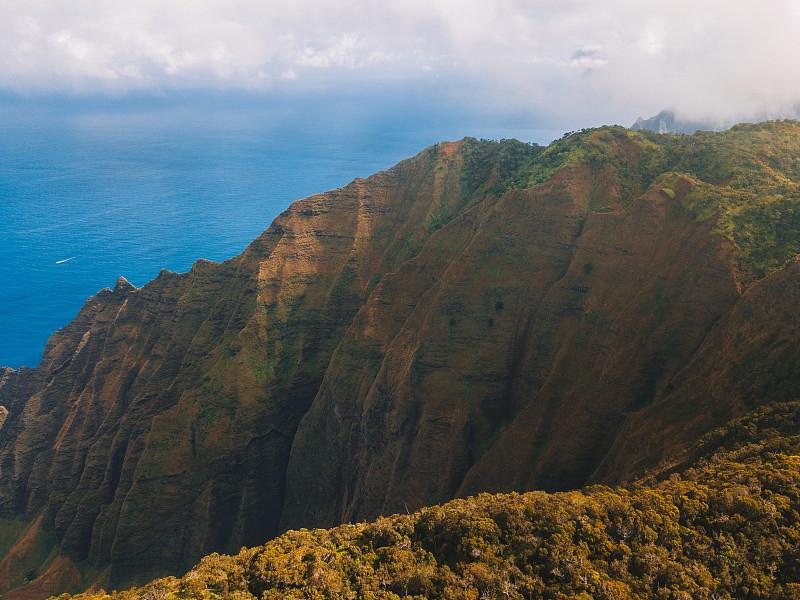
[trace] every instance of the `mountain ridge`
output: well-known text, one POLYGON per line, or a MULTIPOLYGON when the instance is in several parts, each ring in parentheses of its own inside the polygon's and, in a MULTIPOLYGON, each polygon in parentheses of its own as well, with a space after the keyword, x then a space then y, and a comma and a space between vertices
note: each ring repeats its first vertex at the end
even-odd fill
POLYGON ((200 260, 184 275, 166 272, 138 290, 123 280, 87 301, 75 321, 51 337, 39 368, 0 372, 0 403, 7 411, 0 429, 0 519, 12 529, 0 567, 0 582, 12 599, 30 570, 66 579, 49 590, 78 589, 95 580, 111 588, 188 570, 205 554, 256 545, 288 528, 327 526, 404 511, 483 491, 564 490, 592 483, 619 483, 676 456, 708 430, 772 398, 768 391, 781 379, 781 401, 800 377, 791 349, 797 345, 797 329, 780 325, 797 314, 797 253, 798 123, 781 121, 689 136, 662 136, 610 127, 581 131, 544 148, 507 140, 499 144, 471 139, 439 144, 383 173, 294 203, 239 256, 219 264, 200 260), (724 393, 703 384, 712 366, 728 382, 724 393), (742 346, 743 360, 730 362, 737 335, 753 342, 742 346), (763 372, 770 360, 784 366, 773 374, 763 372))

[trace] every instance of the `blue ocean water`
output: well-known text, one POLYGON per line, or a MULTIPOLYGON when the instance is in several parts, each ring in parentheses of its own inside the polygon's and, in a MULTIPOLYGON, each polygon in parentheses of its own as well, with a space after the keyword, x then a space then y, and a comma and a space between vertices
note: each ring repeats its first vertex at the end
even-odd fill
POLYGON ((37 366, 49 335, 72 320, 86 299, 122 276, 138 287, 155 277, 162 268, 183 273, 198 258, 221 261, 237 254, 294 200, 334 188, 386 168, 436 142, 470 135, 495 139, 510 137, 545 143, 561 135, 559 130, 490 125, 475 116, 416 102, 399 102, 394 106, 349 98, 324 99, 240 97, 217 96, 212 98, 85 100, 0 98, 0 366, 37 366))

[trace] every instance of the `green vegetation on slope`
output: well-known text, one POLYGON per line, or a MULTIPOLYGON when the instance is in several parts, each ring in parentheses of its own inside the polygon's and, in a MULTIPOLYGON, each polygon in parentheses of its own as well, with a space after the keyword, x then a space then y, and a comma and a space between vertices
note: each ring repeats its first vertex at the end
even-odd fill
MULTIPOLYGON (((182 579, 166 578, 145 587, 113 595, 114 600, 206 598, 373 598, 378 599, 431 598, 643 598, 684 599, 761 598, 800 598, 800 456, 770 451, 779 447, 798 450, 800 403, 796 402, 756 411, 707 436, 699 446, 718 450, 682 472, 652 485, 613 489, 599 485, 575 492, 483 495, 425 509, 412 515, 398 515, 366 524, 340 526, 332 530, 291 531, 259 548, 242 551, 237 557, 209 556, 182 579)), ((74 597, 91 600, 109 597, 102 593, 74 597)))
POLYGON ((703 468, 713 461, 718 462, 722 459, 743 462, 758 459, 770 460, 774 454, 800 455, 800 400, 786 402, 779 402, 762 406, 705 434, 674 463, 652 471, 641 481, 652 484, 676 472, 680 473, 697 466, 703 468))
POLYGON ((669 173, 685 175, 698 186, 690 194, 687 207, 694 211, 700 221, 714 219, 714 232, 727 238, 735 244, 743 282, 748 284, 779 268, 800 251, 800 124, 795 120, 738 125, 725 132, 699 132, 694 135, 661 135, 646 131, 633 132, 617 126, 609 126, 572 133, 542 149, 520 156, 515 170, 500 179, 500 189, 534 187, 548 181, 562 168, 587 168, 595 188, 596 201, 590 207, 596 210, 607 210, 625 206, 669 173), (609 186, 618 192, 618 202, 613 202, 608 193, 609 186))
POLYGON ((700 221, 714 219, 713 231, 733 242, 737 250, 737 257, 745 285, 761 278, 782 266, 800 251, 800 159, 797 146, 800 133, 800 124, 796 120, 738 125, 725 132, 699 132, 694 135, 660 135, 647 132, 637 132, 628 134, 644 149, 637 159, 645 178, 657 178, 667 170, 687 175, 698 184, 686 200, 700 221))
POLYGON ((466 145, 468 159, 465 164, 463 186, 472 193, 483 182, 491 182, 487 189, 499 193, 512 189, 535 187, 547 182, 563 168, 586 169, 593 184, 591 209, 602 211, 624 207, 669 173, 685 175, 698 186, 687 201, 701 222, 714 218, 714 232, 735 243, 742 281, 746 285, 779 268, 800 251, 800 158, 797 147, 800 136, 800 122, 788 120, 783 121, 738 125, 725 132, 698 132, 693 135, 662 135, 647 131, 630 131, 620 126, 607 126, 570 133, 546 147, 525 145, 515 140, 503 140, 500 144, 473 140, 466 145))

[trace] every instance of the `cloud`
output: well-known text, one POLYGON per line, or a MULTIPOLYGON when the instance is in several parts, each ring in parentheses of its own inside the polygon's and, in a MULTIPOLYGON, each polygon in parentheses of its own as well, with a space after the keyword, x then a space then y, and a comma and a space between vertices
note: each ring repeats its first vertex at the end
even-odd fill
POLYGON ((326 86, 378 85, 386 79, 470 91, 473 100, 502 109, 552 114, 578 114, 597 121, 632 118, 670 107, 689 116, 727 118, 761 112, 773 116, 791 113, 800 98, 800 9, 796 0, 773 0, 765 9, 750 0, 676 0, 665 4, 627 0, 395 0, 275 0, 258 4, 249 0, 129 0, 125 2, 30 0, 4 3, 0 31, 0 88, 22 92, 116 92, 194 88, 272 89, 276 86, 315 84, 326 86))
POLYGON ((638 41, 638 46, 640 50, 646 54, 653 56, 657 56, 664 50, 666 33, 664 24, 661 20, 655 19, 651 19, 648 23, 638 41))

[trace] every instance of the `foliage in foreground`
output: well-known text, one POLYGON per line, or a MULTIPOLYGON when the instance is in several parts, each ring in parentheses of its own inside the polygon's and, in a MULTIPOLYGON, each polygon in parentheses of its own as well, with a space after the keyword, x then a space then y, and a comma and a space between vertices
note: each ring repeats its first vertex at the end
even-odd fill
POLYGON ((667 599, 800 598, 800 456, 773 452, 778 435, 765 446, 740 437, 741 431, 775 430, 775 420, 797 422, 797 402, 738 421, 716 435, 729 441, 733 431, 741 441, 734 450, 724 450, 658 484, 615 489, 597 486, 574 492, 483 495, 425 509, 412 515, 396 515, 367 524, 345 525, 331 530, 291 531, 261 547, 244 550, 234 558, 212 554, 181 579, 165 578, 144 587, 116 594, 92 593, 72 597, 84 599, 283 598, 354 598, 377 599, 418 598, 662 598, 667 599))

